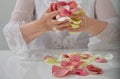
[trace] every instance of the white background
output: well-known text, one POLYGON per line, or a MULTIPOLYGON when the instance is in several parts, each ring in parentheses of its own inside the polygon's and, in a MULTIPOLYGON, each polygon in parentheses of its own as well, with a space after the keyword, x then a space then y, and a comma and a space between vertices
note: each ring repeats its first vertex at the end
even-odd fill
MULTIPOLYGON (((2 30, 6 23, 7 24, 8 23, 10 16, 11 13, 14 7, 16 0, 0 0, 0 50, 4 50, 8 49, 8 47, 2 32, 2 30)), ((115 5, 115 8, 118 14, 120 14, 120 8, 119 10, 120 4, 119 6, 120 0, 113 0, 113 4, 115 5)))

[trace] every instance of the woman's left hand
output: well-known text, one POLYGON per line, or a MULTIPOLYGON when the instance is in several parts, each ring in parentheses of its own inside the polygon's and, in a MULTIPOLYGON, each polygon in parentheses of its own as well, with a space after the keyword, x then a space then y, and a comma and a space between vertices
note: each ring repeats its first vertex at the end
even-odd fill
MULTIPOLYGON (((70 27, 70 23, 66 25, 58 26, 57 27, 58 30, 66 30, 70 32, 75 32, 84 31, 85 27, 86 29, 87 21, 87 16, 84 14, 86 13, 82 14, 73 14, 69 17, 73 19, 74 19, 74 18, 78 20, 81 20, 81 23, 80 23, 78 28, 73 28, 71 25, 70 27)), ((78 10, 82 11, 84 10, 80 9, 78 10)))
MULTIPOLYGON (((77 18, 78 20, 82 20, 82 22, 80 23, 78 28, 74 28, 70 26, 70 24, 59 26, 57 26, 57 29, 60 30, 66 30, 70 32, 78 32, 82 31, 83 32, 87 32, 91 34, 93 36, 100 34, 106 27, 108 24, 108 22, 103 21, 96 19, 91 18, 85 15, 85 13, 83 14, 78 14, 80 15, 73 14, 69 17, 73 18, 77 18)), ((82 11, 84 10, 80 9, 78 10, 82 11)))

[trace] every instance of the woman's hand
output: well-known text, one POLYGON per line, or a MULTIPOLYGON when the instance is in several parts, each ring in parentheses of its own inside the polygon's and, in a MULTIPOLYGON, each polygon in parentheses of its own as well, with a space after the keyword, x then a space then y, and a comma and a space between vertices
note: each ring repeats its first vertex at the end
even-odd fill
POLYGON ((38 19, 29 23, 22 24, 20 27, 20 29, 22 33, 24 39, 26 43, 29 43, 30 42, 37 37, 41 35, 45 32, 51 30, 53 30, 51 29, 55 26, 61 26, 68 23, 69 21, 68 20, 62 21, 60 21, 60 22, 55 19, 54 17, 59 14, 59 11, 49 12, 49 10, 47 10, 40 19, 38 19))
MULTIPOLYGON (((84 31, 85 28, 87 24, 87 15, 86 17, 85 13, 80 13, 82 14, 73 14, 69 17, 72 19, 76 19, 81 21, 82 22, 78 25, 81 27, 77 28, 72 28, 74 27, 70 26, 70 23, 66 25, 58 26, 57 25, 57 29, 62 30, 66 30, 70 32, 75 32, 84 31)), ((82 12, 84 11, 82 9, 78 9, 82 12)), ((72 23, 72 22, 71 21, 71 23, 72 23)))
MULTIPOLYGON (((95 19, 89 17, 84 14, 80 15, 76 15, 74 14, 69 17, 74 18, 76 18, 83 21, 80 23, 80 27, 75 29, 74 29, 70 26, 58 26, 57 29, 62 30, 66 30, 70 32, 81 32, 79 31, 87 32, 94 36, 97 35, 103 31, 106 27, 108 23, 104 21, 102 21, 95 19)), ((81 11, 82 11, 82 9, 78 9, 81 11)))
POLYGON ((49 8, 42 16, 40 19, 36 20, 36 24, 39 25, 40 29, 47 30, 45 31, 52 30, 52 28, 58 26, 62 26, 70 22, 69 21, 69 20, 62 21, 58 21, 55 19, 55 15, 56 17, 59 13, 59 11, 57 11, 49 12, 49 8))

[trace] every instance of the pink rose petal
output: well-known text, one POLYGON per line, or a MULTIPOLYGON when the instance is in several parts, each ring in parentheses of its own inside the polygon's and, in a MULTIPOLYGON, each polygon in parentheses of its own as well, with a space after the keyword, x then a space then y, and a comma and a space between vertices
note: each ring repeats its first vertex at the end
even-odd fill
POLYGON ((57 10, 57 4, 55 2, 53 6, 54 11, 57 10))
POLYGON ((97 57, 96 60, 96 62, 101 63, 107 63, 107 60, 103 58, 97 57))
POLYGON ((53 7, 54 3, 51 3, 50 6, 50 12, 54 11, 53 7))
POLYGON ((69 70, 70 70, 69 74, 75 74, 78 69, 77 68, 73 66, 69 66, 69 70))
POLYGON ((64 6, 68 4, 64 1, 58 1, 57 3, 56 1, 57 9, 58 9, 62 6, 64 6))
POLYGON ((80 62, 76 62, 72 61, 71 60, 70 65, 75 67, 77 68, 83 63, 79 61, 80 62))
POLYGON ((89 75, 89 73, 83 69, 78 69, 76 72, 77 75, 81 76, 85 76, 89 75))
POLYGON ((70 60, 73 61, 77 62, 80 61, 80 55, 78 54, 71 54, 70 56, 70 60))
POLYGON ((77 7, 77 3, 74 1, 70 1, 68 4, 70 7, 72 9, 77 7))
MULTIPOLYGON (((63 77, 67 75, 76 75, 74 74, 81 76, 86 76, 90 74, 93 75, 103 74, 103 70, 100 68, 94 65, 89 63, 90 64, 85 64, 85 66, 83 66, 86 61, 84 60, 90 60, 90 58, 94 57, 95 60, 96 58, 96 62, 105 63, 106 61, 108 62, 105 58, 99 57, 95 57, 94 55, 85 53, 84 54, 82 53, 83 54, 73 53, 71 54, 63 54, 61 60, 58 65, 60 66, 54 65, 52 67, 52 75, 56 77, 63 77), (67 61, 68 60, 70 61, 67 61)), ((52 57, 54 62, 54 57, 48 55, 43 58, 45 59, 49 59, 50 57, 52 61, 52 57)))
POLYGON ((61 77, 66 76, 69 72, 70 71, 66 68, 62 68, 54 65, 52 68, 53 70, 52 69, 52 74, 56 77, 61 77))
POLYGON ((58 14, 62 17, 69 16, 71 15, 71 11, 68 10, 63 8, 60 8, 60 13, 58 14))
POLYGON ((101 68, 97 67, 96 67, 93 65, 88 65, 87 68, 89 71, 94 73, 95 74, 102 74, 103 72, 101 68))
POLYGON ((68 54, 64 54, 63 57, 65 58, 69 58, 69 55, 68 54))
POLYGON ((61 61, 61 66, 65 67, 70 66, 70 63, 66 61, 61 61))
POLYGON ((57 10, 57 6, 56 3, 51 3, 50 6, 50 10, 51 12, 57 10))
POLYGON ((57 70, 62 69, 58 66, 54 65, 52 67, 52 73, 56 71, 57 70))

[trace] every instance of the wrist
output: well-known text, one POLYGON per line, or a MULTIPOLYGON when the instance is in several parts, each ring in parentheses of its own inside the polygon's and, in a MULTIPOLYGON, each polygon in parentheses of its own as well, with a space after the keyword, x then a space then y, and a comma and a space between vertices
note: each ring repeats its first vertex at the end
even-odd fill
POLYGON ((20 30, 22 33, 23 37, 27 44, 28 43, 31 41, 45 32, 46 31, 39 27, 42 26, 36 22, 38 21, 34 21, 26 24, 24 24, 20 26, 20 30))
POLYGON ((103 21, 98 20, 87 17, 87 24, 85 29, 84 30, 84 31, 89 33, 93 36, 100 34, 106 27, 108 23, 103 21))
POLYGON ((33 22, 34 26, 38 33, 45 32, 48 30, 43 28, 45 26, 41 24, 43 24, 39 19, 37 20, 36 20, 33 22))

